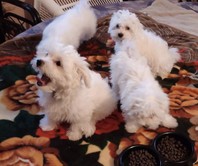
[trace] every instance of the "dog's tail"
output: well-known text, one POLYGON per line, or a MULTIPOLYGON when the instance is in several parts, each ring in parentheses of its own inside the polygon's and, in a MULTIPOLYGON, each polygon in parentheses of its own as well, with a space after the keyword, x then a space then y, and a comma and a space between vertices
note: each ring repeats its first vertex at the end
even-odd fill
POLYGON ((81 8, 89 8, 90 7, 89 0, 80 0, 76 6, 77 7, 80 9, 81 8))
POLYGON ((170 55, 173 57, 174 61, 174 62, 178 62, 181 58, 181 57, 177 48, 171 47, 170 46, 169 51, 170 55))

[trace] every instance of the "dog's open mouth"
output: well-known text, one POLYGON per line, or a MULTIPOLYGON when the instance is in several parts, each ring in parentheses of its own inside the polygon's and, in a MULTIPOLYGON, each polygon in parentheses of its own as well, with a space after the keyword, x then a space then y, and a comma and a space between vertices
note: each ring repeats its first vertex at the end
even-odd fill
POLYGON ((37 77, 37 85, 40 86, 44 86, 48 84, 51 80, 50 79, 47 75, 43 74, 41 78, 37 77))

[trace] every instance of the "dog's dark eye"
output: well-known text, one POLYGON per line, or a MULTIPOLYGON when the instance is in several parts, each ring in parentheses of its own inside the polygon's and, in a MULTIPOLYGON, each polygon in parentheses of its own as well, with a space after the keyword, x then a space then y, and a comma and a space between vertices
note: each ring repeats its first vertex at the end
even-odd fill
POLYGON ((55 62, 57 66, 61 66, 61 62, 59 61, 57 61, 55 62))
POLYGON ((116 28, 119 28, 120 27, 118 23, 116 26, 116 28))
POLYGON ((130 30, 131 29, 127 26, 126 25, 126 30, 130 30))

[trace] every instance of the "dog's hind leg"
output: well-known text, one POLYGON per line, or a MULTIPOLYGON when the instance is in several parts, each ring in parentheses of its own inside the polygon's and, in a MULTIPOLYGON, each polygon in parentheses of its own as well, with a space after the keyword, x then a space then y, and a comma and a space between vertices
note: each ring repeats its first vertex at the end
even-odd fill
POLYGON ((168 128, 174 128, 178 126, 177 120, 170 115, 168 114, 164 115, 164 118, 162 120, 162 125, 168 128))
POLYGON ((153 115, 152 117, 145 118, 146 127, 147 127, 152 130, 154 130, 158 128, 160 124, 161 120, 157 117, 153 115))

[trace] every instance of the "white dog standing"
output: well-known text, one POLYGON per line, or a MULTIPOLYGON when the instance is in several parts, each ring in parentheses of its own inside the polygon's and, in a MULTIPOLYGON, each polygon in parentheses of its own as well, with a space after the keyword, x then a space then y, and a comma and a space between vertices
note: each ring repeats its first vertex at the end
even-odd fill
POLYGON ((130 57, 125 51, 119 51, 111 57, 110 61, 111 81, 113 88, 120 100, 121 105, 121 109, 126 123, 125 127, 128 132, 133 133, 137 131, 140 127, 145 126, 151 129, 157 129, 159 125, 162 125, 169 128, 173 128, 177 126, 177 121, 169 113, 169 100, 167 94, 165 94, 157 81, 155 80, 145 57, 140 55, 136 49, 131 47, 131 53, 130 57))
POLYGON ((70 140, 78 140, 84 135, 88 137, 94 134, 95 130, 95 126, 96 122, 103 119, 112 113, 116 107, 117 102, 115 96, 113 92, 106 81, 96 72, 92 71, 88 68, 88 64, 85 60, 85 58, 80 56, 73 46, 67 46, 60 45, 55 49, 47 50, 49 51, 48 55, 41 57, 35 57, 31 62, 34 69, 39 73, 38 77, 39 93, 39 103, 43 109, 43 111, 45 114, 44 118, 40 122, 40 127, 45 131, 52 130, 57 127, 58 124, 62 122, 66 122, 70 123, 70 127, 67 134, 70 140))
POLYGON ((56 18, 44 29, 41 41, 40 42, 37 47, 37 56, 42 55, 48 52, 48 48, 55 47, 56 47, 57 43, 61 43, 67 45, 72 45, 77 49, 82 41, 84 41, 90 39, 95 33, 96 32, 97 20, 96 16, 93 10, 90 6, 88 2, 88 0, 80 0, 80 2, 72 8, 56 18))
POLYGON ((132 44, 136 46, 142 56, 146 57, 146 58, 154 76, 160 76, 161 78, 165 78, 170 73, 173 66, 180 58, 180 55, 177 48, 169 48, 167 42, 160 37, 158 36, 154 33, 150 31, 146 30, 140 22, 138 18, 135 14, 130 12, 127 10, 119 10, 112 15, 108 31, 109 32, 111 37, 115 42, 115 51, 123 50, 128 52, 129 50, 130 52, 130 45, 127 46, 129 46, 126 51, 125 39, 126 40, 130 40, 132 44))

